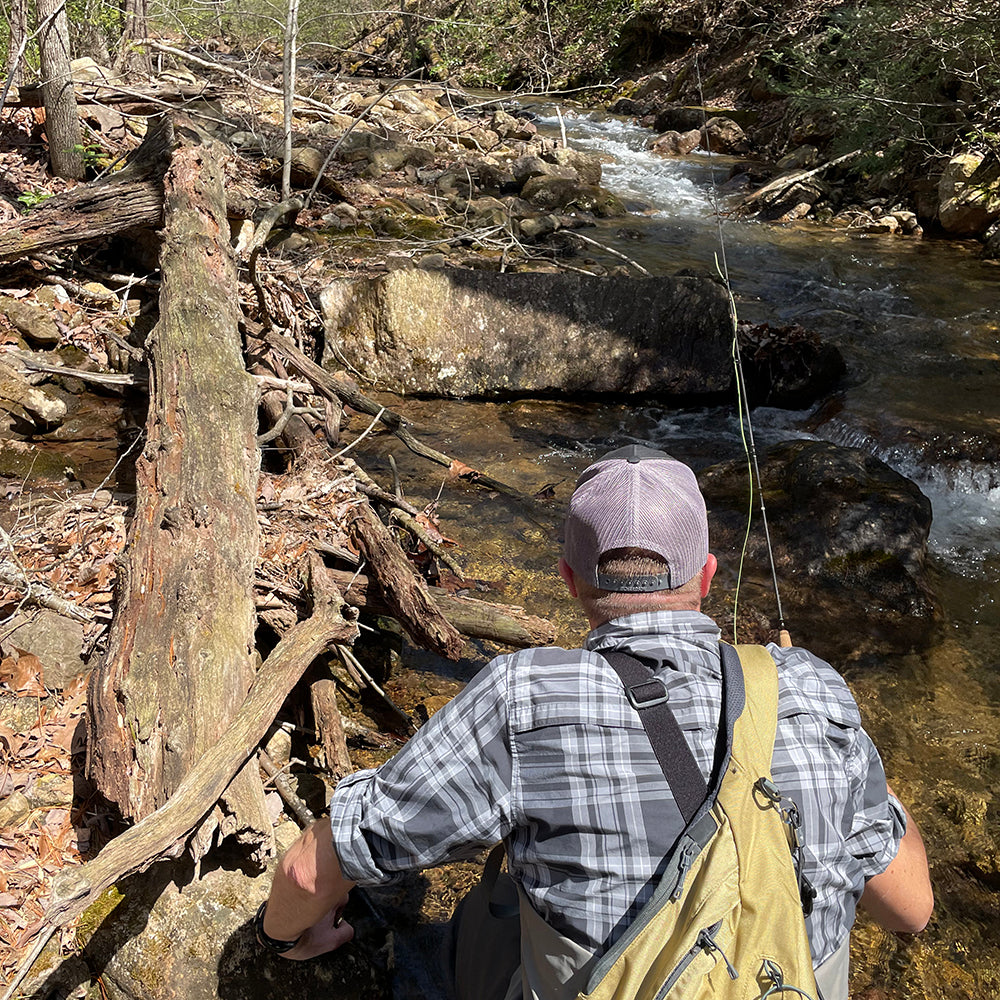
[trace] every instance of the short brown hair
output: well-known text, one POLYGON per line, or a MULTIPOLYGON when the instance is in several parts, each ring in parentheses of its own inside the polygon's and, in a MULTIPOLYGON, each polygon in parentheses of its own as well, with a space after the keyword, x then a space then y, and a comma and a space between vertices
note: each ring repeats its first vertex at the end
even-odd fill
MULTIPOLYGON (((700 603, 701 574, 697 574, 690 580, 673 590, 633 593, 601 590, 575 576, 578 596, 589 614, 603 621, 645 611, 654 611, 677 607, 678 599, 684 604, 684 598, 690 596, 692 608, 700 603)), ((602 555, 598 571, 623 579, 664 573, 668 567, 665 559, 646 549, 627 548, 612 550, 602 555)))

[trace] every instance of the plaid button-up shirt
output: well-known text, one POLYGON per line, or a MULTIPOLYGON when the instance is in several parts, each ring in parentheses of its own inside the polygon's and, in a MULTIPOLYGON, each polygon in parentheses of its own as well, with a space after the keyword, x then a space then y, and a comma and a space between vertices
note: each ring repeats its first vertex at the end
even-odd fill
MULTIPOLYGON (((394 758, 376 770, 362 770, 340 781, 330 802, 334 844, 345 875, 363 885, 388 882, 399 872, 466 858, 505 838, 509 867, 536 909, 554 928, 595 953, 609 948, 654 891, 666 855, 681 831, 682 820, 641 723, 611 665, 598 653, 619 650, 662 662, 658 674, 669 692, 669 703, 703 773, 708 776, 715 747, 721 690, 719 630, 711 619, 697 612, 656 612, 618 618, 589 633, 583 650, 537 648, 497 657, 425 725, 394 758)), ((841 677, 826 663, 802 649, 768 647, 779 668, 779 719, 771 771, 777 786, 798 803, 802 815, 806 874, 818 893, 808 927, 815 964, 819 965, 846 939, 866 879, 884 870, 896 853, 906 825, 901 807, 888 793, 879 754, 861 725, 857 705, 841 677)))

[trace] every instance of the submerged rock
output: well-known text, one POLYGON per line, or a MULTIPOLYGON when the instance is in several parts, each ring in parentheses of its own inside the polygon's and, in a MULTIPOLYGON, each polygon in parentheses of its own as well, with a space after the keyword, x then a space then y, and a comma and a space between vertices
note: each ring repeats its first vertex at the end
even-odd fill
MULTIPOLYGON (((869 655, 922 647, 929 638, 937 613, 924 566, 932 506, 916 484, 866 452, 825 442, 800 440, 779 444, 760 457, 761 484, 785 613, 802 643, 833 662, 849 662, 869 655)), ((709 506, 712 546, 722 562, 735 567, 743 544, 749 495, 746 462, 734 461, 711 467, 698 476, 709 506)), ((765 589, 770 581, 765 541, 759 522, 750 535, 748 551, 756 584, 765 589)))

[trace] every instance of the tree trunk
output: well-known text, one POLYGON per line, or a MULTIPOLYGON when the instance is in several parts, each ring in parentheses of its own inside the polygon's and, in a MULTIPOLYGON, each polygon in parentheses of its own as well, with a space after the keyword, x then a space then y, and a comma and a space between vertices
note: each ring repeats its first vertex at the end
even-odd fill
POLYGON ((136 41, 149 37, 147 17, 147 0, 126 0, 124 8, 124 27, 115 67, 130 75, 150 76, 152 71, 152 61, 148 48, 135 45, 136 41))
POLYGON ((69 32, 64 0, 36 0, 37 18, 40 26, 39 43, 46 120, 45 125, 52 172, 61 178, 82 179, 85 174, 82 152, 83 142, 70 66, 69 32))
POLYGON ((28 0, 10 0, 9 7, 9 14, 10 18, 8 40, 8 79, 13 86, 20 87, 26 82, 27 76, 25 71, 26 65, 22 55, 27 43, 28 33, 28 0))
MULTIPOLYGON (((255 612, 252 591, 258 537, 255 502, 259 457, 256 445, 257 389, 244 367, 238 330, 237 277, 227 235, 221 146, 208 142, 176 149, 164 180, 164 243, 161 253, 160 319, 147 344, 150 354, 150 398, 145 448, 136 466, 137 499, 125 564, 118 582, 118 609, 111 631, 108 658, 91 680, 87 769, 99 790, 129 818, 140 819, 162 805, 223 732, 253 681, 255 612)), ((200 832, 192 852, 200 858, 218 827, 220 838, 234 832, 253 843, 271 842, 259 778, 252 764, 226 789, 226 816, 217 809, 200 832)), ((190 135, 194 126, 186 122, 181 134, 190 135)))

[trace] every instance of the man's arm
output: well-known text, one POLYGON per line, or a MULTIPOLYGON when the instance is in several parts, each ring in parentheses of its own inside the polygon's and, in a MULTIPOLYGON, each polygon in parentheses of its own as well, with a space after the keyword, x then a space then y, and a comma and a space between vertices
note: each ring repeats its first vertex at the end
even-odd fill
POLYGON ((336 949, 353 937, 353 927, 341 921, 341 913, 354 883, 344 877, 333 844, 329 819, 317 821, 305 831, 284 855, 275 873, 263 921, 264 933, 277 940, 293 940, 302 936, 295 947, 283 953, 282 958, 304 960, 336 949))
POLYGON ((896 856, 884 871, 867 880, 860 903, 878 924, 889 931, 916 933, 924 929, 930 918, 934 902, 925 849, 917 824, 903 805, 907 821, 906 832, 900 843, 896 856))

